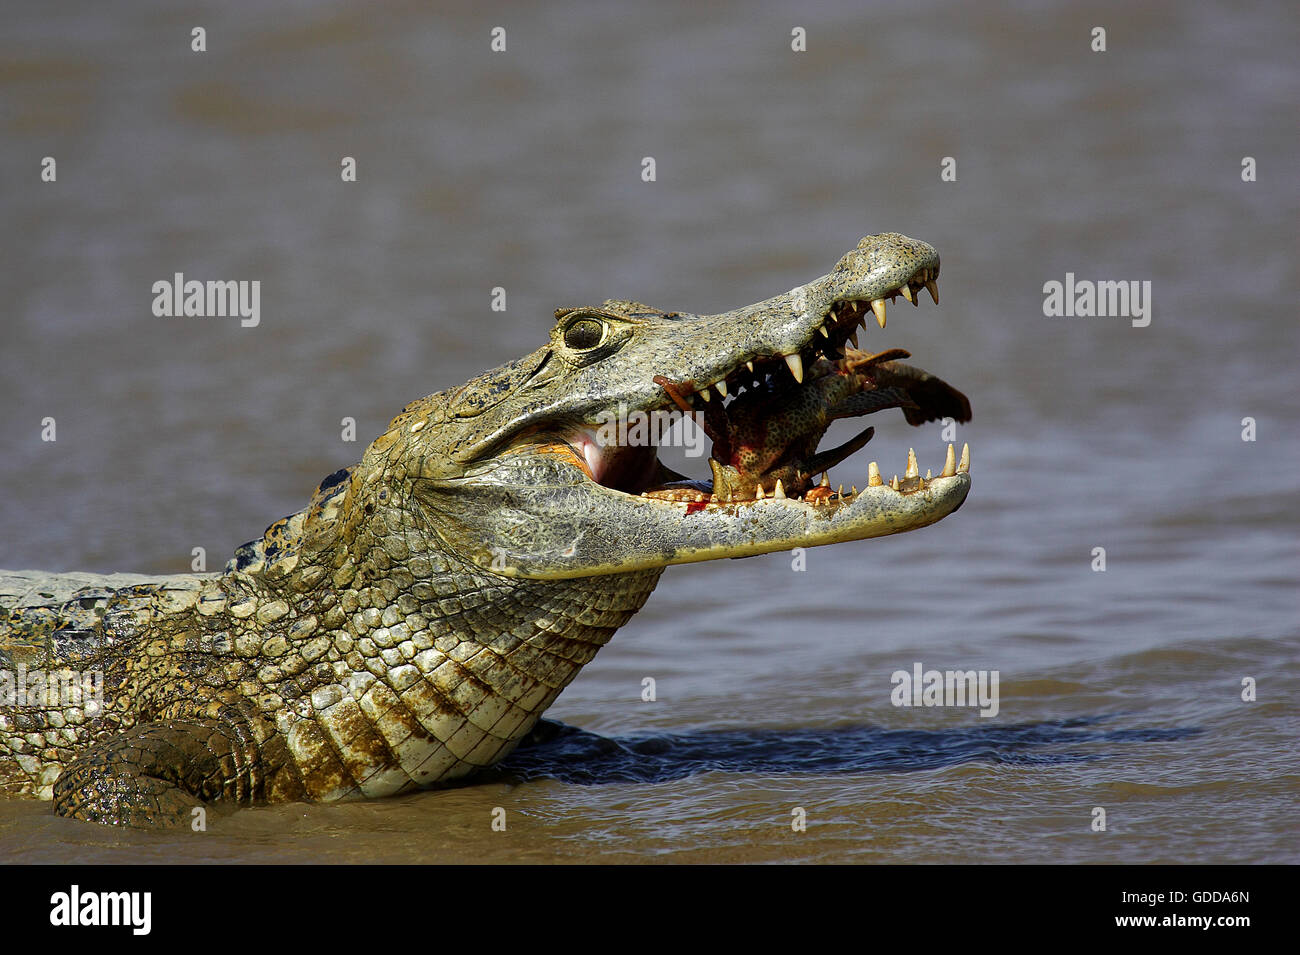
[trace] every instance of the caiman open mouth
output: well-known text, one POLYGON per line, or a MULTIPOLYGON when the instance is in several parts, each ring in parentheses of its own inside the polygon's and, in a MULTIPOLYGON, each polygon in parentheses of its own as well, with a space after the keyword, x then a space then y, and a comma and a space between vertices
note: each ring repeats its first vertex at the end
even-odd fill
MULTIPOLYGON (((864 446, 874 433, 871 427, 834 450, 819 452, 817 446, 832 421, 895 407, 903 409, 911 425, 946 417, 969 421, 970 408, 965 396, 935 377, 897 361, 910 356, 902 348, 873 353, 858 350, 858 334, 872 315, 882 330, 886 324, 886 304, 901 296, 915 306, 922 288, 938 303, 937 267, 924 267, 874 301, 854 299, 834 302, 811 328, 798 352, 744 357, 715 381, 674 380, 658 373, 651 378, 662 389, 663 401, 641 410, 643 415, 680 413, 694 416, 713 443, 709 459, 713 480, 690 480, 660 464, 652 440, 625 440, 636 428, 624 428, 615 442, 610 430, 590 425, 553 434, 548 450, 568 457, 588 478, 603 487, 691 512, 760 504, 771 499, 793 500, 822 511, 851 505, 859 493, 856 485, 832 485, 828 470, 864 446)), ((933 478, 930 470, 922 477, 915 453, 910 451, 903 475, 886 483, 875 461, 868 466, 866 487, 887 487, 904 496, 922 491, 933 478)), ((959 462, 951 444, 939 478, 969 471, 969 449, 964 446, 959 462)))

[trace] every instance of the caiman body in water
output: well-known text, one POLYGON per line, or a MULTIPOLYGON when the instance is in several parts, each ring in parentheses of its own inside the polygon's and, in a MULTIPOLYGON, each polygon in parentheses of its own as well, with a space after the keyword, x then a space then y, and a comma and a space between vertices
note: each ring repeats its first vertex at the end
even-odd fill
POLYGON ((971 416, 965 397, 937 378, 900 362, 901 350, 870 354, 849 346, 871 315, 884 327, 886 301, 937 292, 939 258, 932 246, 893 233, 866 237, 829 274, 773 299, 718 315, 702 316, 612 300, 593 308, 560 309, 548 344, 521 359, 408 405, 356 464, 323 480, 308 506, 239 549, 223 573, 160 577, 0 571, 0 762, 0 792, 52 798, 57 814, 128 827, 184 824, 199 804, 375 798, 447 782, 499 761, 523 739, 565 686, 644 602, 668 565, 862 539, 921 528, 958 509, 970 487, 966 453, 958 465, 951 447, 941 475, 922 477, 912 455, 903 479, 885 483, 873 463, 861 490, 833 487, 814 478, 868 441, 870 429, 831 452, 815 448, 831 420, 901 406, 910 422, 971 416), (611 414, 648 415, 673 409, 701 412, 713 442, 713 481, 689 481, 660 464, 654 448, 603 445, 598 425, 611 414), (69 694, 70 675, 95 674, 100 691, 69 694))

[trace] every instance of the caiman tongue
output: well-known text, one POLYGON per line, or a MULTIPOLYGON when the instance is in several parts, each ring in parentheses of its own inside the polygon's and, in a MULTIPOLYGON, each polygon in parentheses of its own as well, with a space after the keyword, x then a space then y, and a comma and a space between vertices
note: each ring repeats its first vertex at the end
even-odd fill
POLYGON ((567 442, 578 461, 596 483, 630 493, 640 493, 650 487, 659 475, 656 447, 653 443, 622 445, 606 441, 598 429, 582 428, 568 437, 567 442))

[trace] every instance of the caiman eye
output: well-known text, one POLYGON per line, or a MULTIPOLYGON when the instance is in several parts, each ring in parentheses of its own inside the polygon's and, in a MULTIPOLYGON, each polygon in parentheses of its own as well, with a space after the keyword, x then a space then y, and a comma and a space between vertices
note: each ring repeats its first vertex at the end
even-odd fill
POLYGON ((588 350, 600 344, 604 336, 604 325, 594 319, 584 318, 576 321, 567 327, 564 332, 564 342, 566 346, 576 351, 588 350))

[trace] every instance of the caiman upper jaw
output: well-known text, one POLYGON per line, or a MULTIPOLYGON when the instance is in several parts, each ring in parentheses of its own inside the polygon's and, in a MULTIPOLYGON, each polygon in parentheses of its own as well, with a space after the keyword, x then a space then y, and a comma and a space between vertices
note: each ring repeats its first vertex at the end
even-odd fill
POLYGON ((749 380, 784 364, 796 381, 802 381, 806 365, 821 355, 831 359, 842 357, 847 342, 858 348, 858 330, 866 328, 867 315, 873 315, 881 330, 886 327, 887 305, 901 296, 917 307, 921 289, 927 289, 937 306, 940 259, 932 245, 894 233, 865 237, 856 248, 843 257, 831 273, 766 302, 718 315, 705 316, 719 340, 740 346, 724 365, 675 381, 684 395, 699 395, 701 401, 710 401, 710 388, 724 397, 749 380), (743 333, 745 324, 771 321, 780 310, 792 318, 767 338, 751 344, 743 333), (738 320, 740 327, 727 327, 738 320))
POLYGON ((716 315, 665 312, 634 302, 607 301, 599 308, 560 309, 551 346, 472 380, 454 393, 450 407, 456 418, 466 420, 464 436, 450 452, 456 462, 471 467, 540 428, 565 430, 596 424, 597 418, 620 406, 640 414, 673 407, 703 409, 715 392, 723 398, 763 377, 788 374, 801 382, 808 365, 820 356, 839 358, 871 313, 883 327, 886 304, 902 294, 916 304, 918 290, 937 281, 940 264, 937 251, 927 243, 892 232, 864 237, 828 274, 765 301, 716 315), (575 321, 601 323, 610 329, 597 349, 599 360, 566 350, 569 340, 560 330, 575 321), (680 400, 675 400, 659 385, 660 379, 673 382, 680 400))

